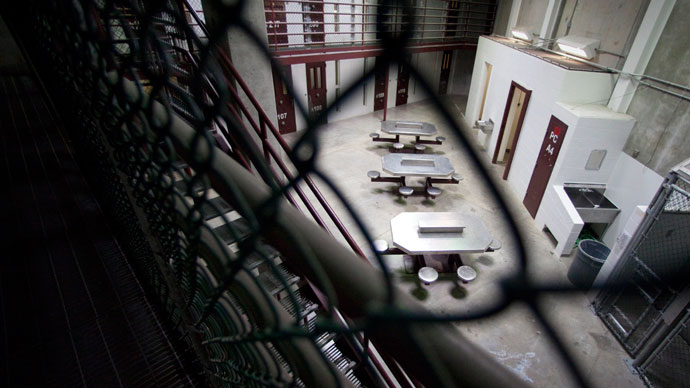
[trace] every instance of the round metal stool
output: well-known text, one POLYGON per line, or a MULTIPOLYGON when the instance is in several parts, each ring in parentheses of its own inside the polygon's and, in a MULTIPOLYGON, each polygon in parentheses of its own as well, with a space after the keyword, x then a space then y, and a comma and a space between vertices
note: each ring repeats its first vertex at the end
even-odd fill
POLYGON ((441 189, 440 189, 436 187, 427 187, 426 189, 427 195, 431 197, 431 198, 435 198, 437 196, 441 194, 441 189))
POLYGON ((414 193, 414 189, 412 187, 404 186, 400 186, 398 190, 400 195, 404 196, 405 197, 412 195, 414 193))
POLYGON ((377 253, 382 253, 388 250, 389 245, 388 245, 387 241, 378 239, 378 240, 373 241, 373 245, 374 249, 377 253))
POLYGON ((464 266, 460 266, 457 270, 457 274, 458 278, 464 283, 467 283, 475 279, 477 275, 476 271, 471 267, 463 265, 464 266))
POLYGON ((370 170, 372 171, 368 171, 367 175, 369 178, 376 179, 380 177, 380 172, 375 170, 370 170))
POLYGON ((426 285, 428 285, 434 282, 438 279, 438 272, 434 269, 430 267, 423 267, 419 270, 418 275, 419 279, 426 285))

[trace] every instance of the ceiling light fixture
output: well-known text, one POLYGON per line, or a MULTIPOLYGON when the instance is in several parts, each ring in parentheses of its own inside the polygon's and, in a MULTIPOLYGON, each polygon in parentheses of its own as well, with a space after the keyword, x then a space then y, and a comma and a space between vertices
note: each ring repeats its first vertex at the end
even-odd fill
POLYGON ((517 39, 528 42, 532 42, 535 34, 527 28, 521 27, 517 27, 511 30, 511 32, 512 36, 517 39))
POLYGON ((599 47, 601 41, 594 39, 570 35, 559 38, 556 42, 560 51, 579 57, 587 59, 591 59, 596 55, 596 51, 599 47))

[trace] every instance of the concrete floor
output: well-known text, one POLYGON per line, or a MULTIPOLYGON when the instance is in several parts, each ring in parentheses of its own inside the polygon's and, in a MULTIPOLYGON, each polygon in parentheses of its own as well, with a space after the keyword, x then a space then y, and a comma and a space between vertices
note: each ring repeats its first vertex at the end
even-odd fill
MULTIPOLYGON (((458 283, 454 274, 442 274, 437 282, 429 286, 420 286, 415 274, 405 273, 402 256, 387 256, 386 261, 395 274, 398 286, 419 300, 428 308, 436 313, 467 312, 491 304, 498 297, 497 281, 517 271, 516 244, 507 227, 506 218, 490 195, 485 182, 470 161, 467 150, 459 144, 456 137, 431 103, 426 101, 388 110, 388 120, 411 120, 432 122, 448 140, 442 146, 432 146, 433 153, 446 156, 465 179, 458 185, 440 185, 443 193, 433 201, 420 197, 398 198, 395 184, 371 182, 365 173, 370 170, 381 170, 381 156, 387 154, 389 143, 373 143, 367 134, 379 131, 382 111, 328 124, 318 130, 320 148, 316 166, 331 178, 362 220, 373 238, 391 241, 389 220, 401 212, 428 211, 451 211, 464 212, 481 217, 488 230, 504 244, 501 250, 491 253, 462 255, 464 263, 473 267, 478 273, 477 279, 466 285, 458 283)), ((523 303, 515 303, 499 314, 477 321, 465 321, 456 325, 461 332, 492 354, 503 364, 525 380, 539 387, 562 387, 575 386, 573 378, 533 313, 523 303)), ((642 381, 628 369, 624 362, 629 357, 592 311, 584 294, 577 292, 569 295, 544 294, 538 301, 548 320, 560 336, 588 381, 595 387, 644 387, 642 381)), ((502 167, 490 164, 488 153, 479 152, 514 215, 527 249, 527 274, 533 281, 568 282, 566 275, 572 257, 559 257, 554 254, 554 243, 539 229, 518 198, 507 187, 507 183, 501 179, 502 167)), ((328 199, 363 249, 367 244, 352 219, 333 193, 321 185, 328 199)), ((445 99, 449 111, 459 120, 467 99, 458 96, 445 99)), ((299 136, 299 132, 285 138, 292 143, 299 136)))

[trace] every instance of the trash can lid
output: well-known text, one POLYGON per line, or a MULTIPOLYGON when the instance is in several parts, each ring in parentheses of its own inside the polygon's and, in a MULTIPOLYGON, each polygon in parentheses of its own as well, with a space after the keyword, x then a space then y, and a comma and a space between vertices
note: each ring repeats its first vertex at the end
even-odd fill
POLYGON ((599 241, 591 239, 585 239, 580 241, 578 245, 578 250, 585 256, 595 262, 600 263, 604 263, 606 259, 610 253, 610 249, 606 245, 599 241))

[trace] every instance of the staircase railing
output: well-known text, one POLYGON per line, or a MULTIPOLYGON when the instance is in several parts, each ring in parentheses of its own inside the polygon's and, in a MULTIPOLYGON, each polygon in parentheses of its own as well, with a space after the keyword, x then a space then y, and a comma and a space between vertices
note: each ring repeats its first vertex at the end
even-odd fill
MULTIPOLYGON (((222 48, 217 47, 214 52, 227 81, 227 87, 232 99, 226 105, 240 122, 246 121, 258 136, 265 159, 270 166, 274 164, 278 166, 279 172, 270 167, 274 179, 282 186, 287 182, 295 182, 295 177, 287 162, 281 157, 280 152, 272 145, 272 140, 276 142, 285 153, 290 154, 292 149, 282 136, 229 58, 222 48), (247 108, 240 95, 240 91, 246 96, 251 105, 247 108), (256 115, 252 115, 251 108, 256 115)), ((363 252, 316 184, 309 175, 304 175, 303 179, 307 187, 319 204, 322 210, 351 249, 361 257, 366 258, 363 252)), ((301 205, 305 207, 317 224, 333 235, 320 213, 299 184, 295 183, 292 187, 300 200, 301 205)), ((208 31, 204 23, 187 0, 179 0, 180 5, 186 13, 192 17, 194 27, 204 35, 199 37, 203 39, 208 38, 208 31)), ((285 190, 288 201, 299 209, 298 202, 285 190)), ((206 92, 214 98, 218 97, 217 93, 211 88, 206 88, 206 92)), ((194 61, 194 48, 190 46, 188 54, 190 59, 194 61)), ((221 130, 227 141, 230 137, 228 130, 221 130)), ((217 126, 224 129, 222 124, 217 122, 217 126)))

